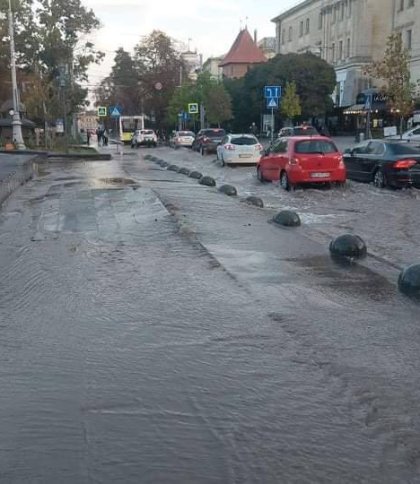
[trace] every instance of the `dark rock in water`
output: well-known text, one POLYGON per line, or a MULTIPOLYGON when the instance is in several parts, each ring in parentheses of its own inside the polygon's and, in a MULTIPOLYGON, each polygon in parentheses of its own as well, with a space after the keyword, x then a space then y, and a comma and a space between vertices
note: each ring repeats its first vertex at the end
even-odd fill
POLYGON ((167 168, 169 172, 170 171, 179 172, 179 170, 180 168, 176 165, 173 164, 171 165, 167 168))
POLYGON ((219 191, 229 196, 237 196, 237 191, 235 187, 231 185, 225 184, 227 185, 222 185, 219 189, 219 191))
POLYGON ((189 176, 190 177, 194 179, 196 179, 200 180, 203 176, 200 172, 196 171, 192 171, 189 176))
POLYGON ((263 208, 264 206, 263 200, 261 198, 253 196, 250 196, 245 199, 245 202, 251 205, 253 205, 260 208, 263 208))
POLYGON ((365 243, 362 238, 357 235, 349 234, 344 234, 334 239, 330 244, 329 249, 331 254, 335 256, 353 258, 361 258, 366 256, 367 252, 367 248, 365 243))
POLYGON ((165 168, 169 166, 169 162, 168 164, 167 162, 162 160, 160 163, 159 163, 161 167, 165 168))
POLYGON ((199 181, 200 184, 203 185, 212 187, 216 186, 216 181, 211 177, 207 176, 203 176, 199 181))
POLYGON ((398 281, 398 286, 400 291, 405 294, 411 296, 415 296, 416 298, 420 298, 420 264, 415 264, 406 268, 400 273, 398 281))
POLYGON ((190 175, 191 171, 188 169, 183 167, 179 169, 179 173, 181 174, 188 175, 186 176, 190 175))
POLYGON ((277 224, 288 227, 294 227, 299 226, 301 225, 301 221, 299 216, 296 212, 287 210, 285 210, 278 213, 278 214, 274 216, 273 221, 277 224))

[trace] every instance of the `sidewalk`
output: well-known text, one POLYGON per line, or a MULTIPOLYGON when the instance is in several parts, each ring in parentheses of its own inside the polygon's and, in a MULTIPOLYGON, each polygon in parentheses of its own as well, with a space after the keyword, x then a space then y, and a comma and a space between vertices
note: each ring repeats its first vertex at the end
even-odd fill
POLYGON ((33 166, 33 162, 39 155, 30 154, 24 155, 13 155, 5 153, 0 153, 0 206, 16 188, 31 178, 32 178, 34 171, 33 166))

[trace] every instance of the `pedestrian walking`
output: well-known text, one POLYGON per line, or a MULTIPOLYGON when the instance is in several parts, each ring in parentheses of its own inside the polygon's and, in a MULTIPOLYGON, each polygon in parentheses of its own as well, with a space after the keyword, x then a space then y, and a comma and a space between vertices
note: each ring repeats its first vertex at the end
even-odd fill
POLYGON ((108 146, 108 133, 106 129, 105 129, 102 134, 103 142, 103 146, 108 146))
POLYGON ((98 144, 98 146, 101 146, 102 136, 102 132, 100 128, 98 127, 96 131, 97 138, 98 144))

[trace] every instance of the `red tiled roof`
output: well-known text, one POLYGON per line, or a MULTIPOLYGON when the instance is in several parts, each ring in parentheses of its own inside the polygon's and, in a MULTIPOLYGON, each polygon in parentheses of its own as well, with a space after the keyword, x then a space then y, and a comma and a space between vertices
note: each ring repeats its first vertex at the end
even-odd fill
POLYGON ((231 64, 249 64, 266 62, 267 60, 262 51, 256 45, 247 29, 242 29, 238 35, 230 50, 219 65, 221 67, 231 64))

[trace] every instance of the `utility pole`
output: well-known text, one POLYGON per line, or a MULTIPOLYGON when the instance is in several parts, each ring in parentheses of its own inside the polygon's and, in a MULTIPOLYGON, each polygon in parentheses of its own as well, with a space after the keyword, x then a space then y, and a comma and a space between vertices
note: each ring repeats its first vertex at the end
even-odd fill
POLYGON ((12 12, 11 0, 9 0, 9 12, 8 10, 9 22, 10 50, 11 56, 11 71, 13 98, 12 132, 13 142, 18 150, 25 150, 26 148, 23 138, 22 131, 22 124, 20 116, 20 101, 17 83, 15 54, 14 31, 13 13, 12 12))

